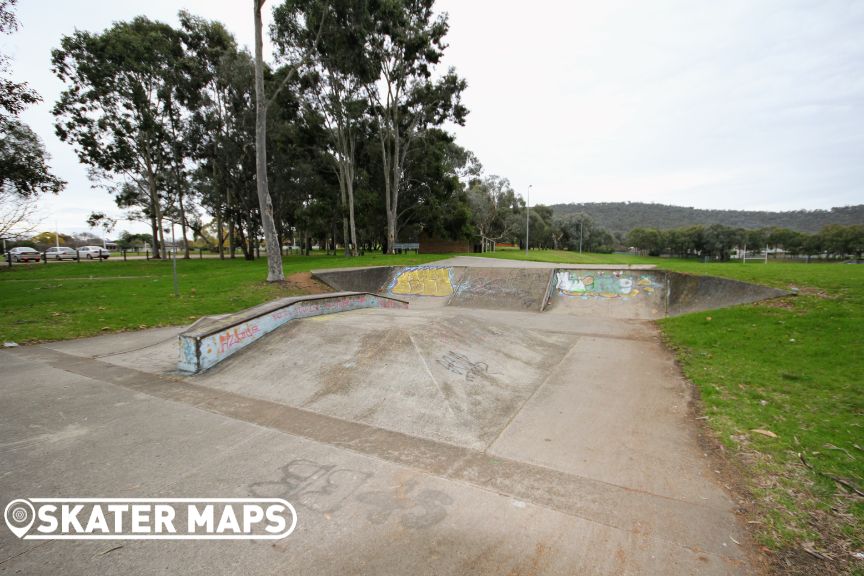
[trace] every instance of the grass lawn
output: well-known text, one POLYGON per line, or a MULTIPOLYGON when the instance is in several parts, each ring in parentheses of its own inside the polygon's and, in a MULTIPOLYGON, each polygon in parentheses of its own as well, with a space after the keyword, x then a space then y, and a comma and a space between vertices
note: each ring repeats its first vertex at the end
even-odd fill
MULTIPOLYGON (((177 261, 180 297, 173 296, 172 261, 145 260, 36 264, 0 268, 0 341, 13 341, 20 344, 49 340, 59 340, 96 335, 105 332, 190 323, 201 316, 235 311, 279 297, 299 294, 289 286, 275 286, 266 284, 266 260, 247 261, 240 259, 194 259, 177 261)), ((285 276, 317 268, 400 264, 416 264, 441 259, 440 255, 412 255, 390 256, 372 254, 353 259, 330 256, 291 256, 284 258, 285 276)))
MULTIPOLYGON (((557 251, 534 251, 529 260, 576 263, 651 263, 670 270, 726 277, 786 288, 796 285, 802 293, 797 297, 666 319, 659 323, 670 346, 675 350, 685 374, 697 387, 705 420, 742 477, 741 482, 754 501, 750 515, 758 539, 781 562, 791 557, 803 574, 809 571, 857 573, 850 554, 864 551, 864 500, 828 477, 843 478, 859 488, 864 487, 864 266, 837 264, 721 264, 618 255, 579 254, 557 251), (828 558, 818 561, 805 548, 828 558), (752 431, 767 430, 776 438, 752 431)), ((22 343, 80 337, 109 331, 187 323, 203 315, 233 311, 291 293, 290 287, 265 284, 266 261, 178 260, 181 297, 174 297, 170 262, 142 261, 20 266, 0 272, 0 339, 22 343)), ((285 275, 318 267, 418 264, 442 258, 438 255, 386 256, 374 254, 355 259, 322 256, 285 258, 285 275)), ((524 251, 506 250, 485 256, 525 260, 524 251)))

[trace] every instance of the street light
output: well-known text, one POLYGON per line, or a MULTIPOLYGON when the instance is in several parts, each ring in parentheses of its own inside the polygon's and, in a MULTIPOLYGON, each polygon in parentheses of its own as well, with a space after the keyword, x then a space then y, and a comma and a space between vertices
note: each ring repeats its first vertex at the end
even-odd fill
POLYGON ((533 185, 529 185, 528 190, 526 204, 526 244, 525 242, 526 258, 529 254, 529 242, 530 220, 530 191, 533 185))
POLYGON ((580 217, 580 230, 579 247, 579 251, 580 255, 582 253, 583 233, 583 223, 580 217))
MULTIPOLYGON (((174 286, 174 296, 179 298, 179 285, 177 273, 177 269, 176 254, 177 249, 174 231, 175 224, 174 221, 170 221, 171 227, 171 235, 173 248, 172 253, 173 284, 174 286)), ((168 232, 167 227, 163 231, 168 232)))

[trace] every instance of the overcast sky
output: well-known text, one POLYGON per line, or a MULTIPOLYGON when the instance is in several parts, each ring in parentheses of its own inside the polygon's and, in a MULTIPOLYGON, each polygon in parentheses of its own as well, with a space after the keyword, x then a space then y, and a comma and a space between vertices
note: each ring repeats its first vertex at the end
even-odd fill
MULTIPOLYGON (((466 126, 454 128, 459 143, 477 153, 487 172, 507 177, 523 196, 532 183, 531 203, 641 201, 709 208, 773 210, 811 209, 864 203, 864 0, 768 0, 536 1, 532 2, 439 0, 438 9, 449 13, 450 27, 445 65, 454 66, 470 85, 463 99, 471 111, 466 126)), ((12 55, 15 79, 29 82, 46 100, 22 116, 45 141, 55 173, 69 182, 67 190, 43 203, 43 228, 50 229, 57 220, 61 231, 82 231, 88 212, 99 209, 121 217, 112 199, 103 190, 93 190, 72 149, 55 138, 50 109, 63 87, 50 71, 50 50, 76 29, 100 31, 115 21, 141 15, 175 24, 179 8, 225 23, 243 45, 252 46, 252 2, 237 0, 124 0, 120 3, 95 0, 21 0, 17 11, 22 30, 0 41, 4 52, 12 55)), ((117 229, 144 231, 146 226, 122 221, 117 229)))

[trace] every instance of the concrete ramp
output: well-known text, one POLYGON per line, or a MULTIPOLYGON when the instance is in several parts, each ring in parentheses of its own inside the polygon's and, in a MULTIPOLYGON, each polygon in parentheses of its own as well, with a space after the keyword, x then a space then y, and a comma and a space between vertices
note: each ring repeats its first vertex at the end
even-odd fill
POLYGON ((376 293, 384 292, 394 273, 398 272, 403 267, 379 266, 377 267, 353 268, 343 268, 313 271, 312 277, 326 284, 337 291, 350 291, 376 293))
POLYGON ((452 306, 487 309, 519 310, 540 312, 546 299, 553 274, 553 270, 513 268, 465 268, 461 280, 448 304, 452 306))
POLYGON ((746 304, 789 295, 790 292, 775 288, 733 280, 708 276, 702 276, 677 273, 668 273, 669 293, 667 305, 667 315, 674 316, 695 312, 746 304))
POLYGON ((654 271, 608 270, 587 269, 583 270, 559 270, 555 270, 550 298, 546 308, 549 312, 579 316, 596 316, 612 318, 651 319, 663 318, 666 314, 667 273, 654 271))
POLYGON ((756 302, 790 294, 784 290, 717 277, 692 275, 658 270, 615 267, 600 268, 594 267, 577 268, 519 267, 519 261, 508 267, 426 265, 421 266, 358 268, 315 271, 312 276, 338 290, 366 291, 409 301, 413 306, 425 308, 451 306, 467 308, 543 312, 587 317, 648 320, 756 302))

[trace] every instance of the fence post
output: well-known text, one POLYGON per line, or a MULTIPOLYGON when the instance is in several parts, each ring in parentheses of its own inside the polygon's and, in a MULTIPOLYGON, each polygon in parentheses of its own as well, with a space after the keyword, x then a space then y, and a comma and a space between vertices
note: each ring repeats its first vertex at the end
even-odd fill
POLYGON ((122 253, 124 261, 124 262, 127 261, 127 253, 126 249, 122 249, 122 253))
POLYGON ((42 253, 43 263, 47 265, 48 260, 47 255, 47 251, 42 253))
POLYGON ((145 249, 145 259, 148 260, 150 259, 149 254, 149 249, 145 249))
POLYGON ((80 264, 81 260, 80 256, 80 252, 77 247, 76 250, 76 262, 80 264))

